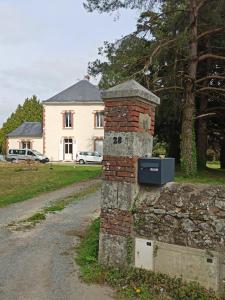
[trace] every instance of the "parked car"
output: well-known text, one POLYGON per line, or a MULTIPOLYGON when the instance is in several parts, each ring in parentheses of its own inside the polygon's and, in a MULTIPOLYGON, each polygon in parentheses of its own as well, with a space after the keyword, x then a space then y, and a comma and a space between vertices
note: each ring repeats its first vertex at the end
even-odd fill
POLYGON ((91 163, 102 163, 103 157, 100 153, 96 152, 78 152, 76 155, 76 162, 80 164, 91 163))
POLYGON ((49 161, 48 157, 45 156, 39 152, 35 150, 27 149, 9 149, 6 159, 6 160, 11 162, 19 160, 28 160, 39 161, 43 163, 49 162, 49 161))

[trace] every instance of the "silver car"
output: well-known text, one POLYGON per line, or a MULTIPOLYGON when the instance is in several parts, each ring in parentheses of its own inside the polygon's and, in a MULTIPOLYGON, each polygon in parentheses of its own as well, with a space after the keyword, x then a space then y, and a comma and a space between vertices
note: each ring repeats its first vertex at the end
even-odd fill
POLYGON ((99 164, 102 163, 103 157, 100 153, 96 152, 78 152, 76 155, 76 162, 80 164, 91 163, 99 164))

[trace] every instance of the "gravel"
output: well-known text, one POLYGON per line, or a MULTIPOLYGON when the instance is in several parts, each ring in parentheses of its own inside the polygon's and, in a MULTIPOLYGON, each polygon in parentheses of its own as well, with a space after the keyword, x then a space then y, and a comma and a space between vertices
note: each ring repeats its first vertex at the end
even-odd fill
MULTIPOLYGON (((100 207, 100 190, 95 193, 87 196, 76 203, 72 203, 62 211, 58 213, 48 215, 46 220, 29 231, 22 231, 14 232, 2 226, 0 230, 0 300, 103 300, 113 300, 113 291, 108 287, 92 285, 87 285, 79 279, 79 268, 74 261, 75 247, 79 241, 78 233, 84 230, 91 219, 99 215, 100 207)), ((3 225, 7 225, 7 222, 14 220, 15 213, 14 210, 22 217, 27 213, 26 207, 30 214, 30 208, 34 209, 36 206, 28 205, 28 201, 15 205, 0 210, 0 219, 3 225), (7 211, 8 216, 4 218, 4 211, 7 211)), ((42 205, 47 203, 43 200, 42 205)))
POLYGON ((95 179, 87 181, 72 184, 60 189, 42 194, 31 199, 20 202, 1 208, 0 209, 0 227, 13 221, 17 221, 19 220, 28 218, 43 207, 50 203, 51 201, 55 201, 72 195, 85 189, 90 186, 97 184, 101 182, 99 179, 95 179))

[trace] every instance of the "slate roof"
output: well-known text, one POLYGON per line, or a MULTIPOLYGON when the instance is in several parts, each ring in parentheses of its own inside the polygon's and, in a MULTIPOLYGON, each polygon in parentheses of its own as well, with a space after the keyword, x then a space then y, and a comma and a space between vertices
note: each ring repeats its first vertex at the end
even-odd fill
POLYGON ((42 137, 42 133, 43 131, 41 122, 24 122, 24 123, 11 132, 6 136, 10 137, 42 137))
POLYGON ((48 103, 75 102, 102 102, 100 91, 98 87, 92 84, 87 80, 81 80, 75 84, 59 93, 47 100, 43 101, 43 103, 48 103))

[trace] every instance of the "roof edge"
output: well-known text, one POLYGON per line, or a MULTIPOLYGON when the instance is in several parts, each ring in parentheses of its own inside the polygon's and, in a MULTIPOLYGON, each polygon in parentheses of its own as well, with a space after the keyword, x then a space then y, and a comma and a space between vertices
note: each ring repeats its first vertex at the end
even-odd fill
POLYGON ((76 100, 72 101, 52 101, 44 100, 46 101, 42 101, 41 104, 46 105, 54 105, 52 106, 57 105, 91 105, 100 104, 104 104, 104 101, 103 100, 89 101, 81 102, 83 101, 74 101, 76 100))
POLYGON ((43 138, 43 134, 39 136, 37 135, 13 135, 7 134, 6 137, 13 138, 25 138, 29 137, 36 138, 43 138))

